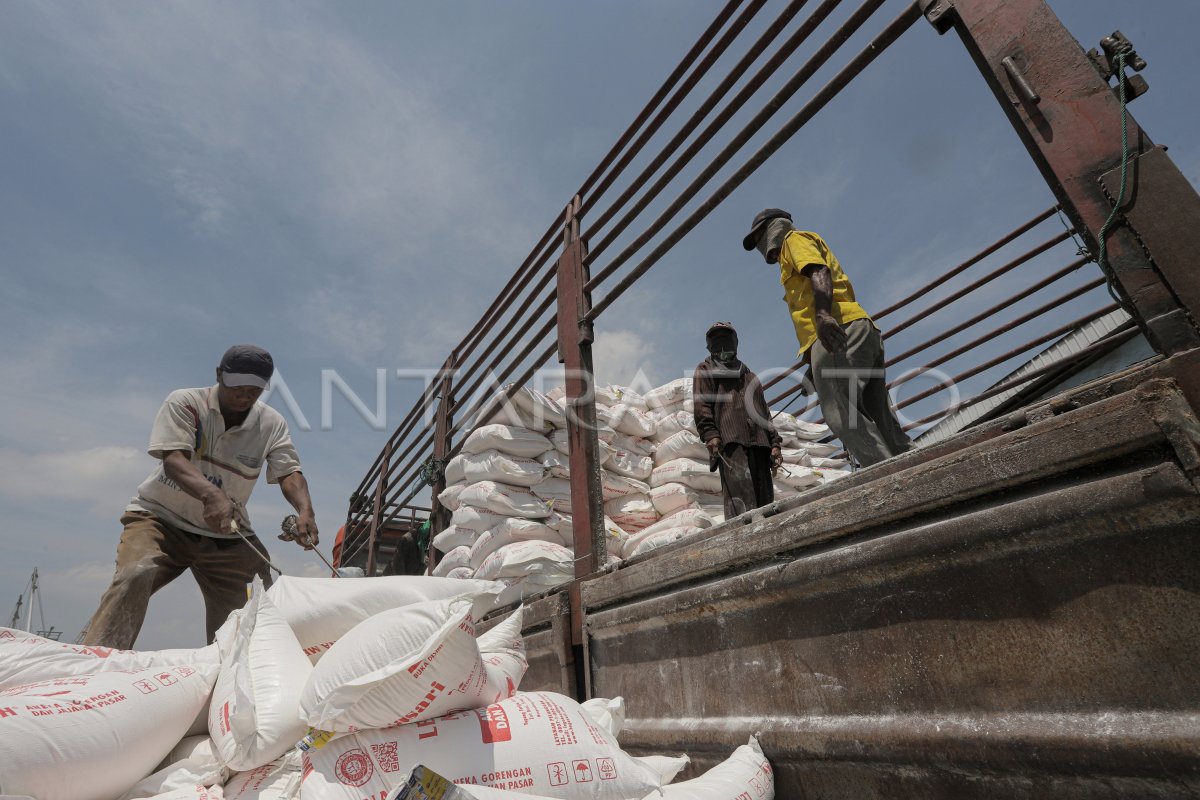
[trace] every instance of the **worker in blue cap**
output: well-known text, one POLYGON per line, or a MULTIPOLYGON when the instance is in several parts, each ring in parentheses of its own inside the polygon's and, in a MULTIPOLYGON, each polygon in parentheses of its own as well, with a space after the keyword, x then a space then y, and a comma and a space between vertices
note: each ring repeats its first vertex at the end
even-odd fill
POLYGON ((777 264, 800 349, 798 354, 811 364, 811 374, 825 420, 849 452, 864 467, 913 449, 912 443, 902 429, 891 406, 886 385, 882 336, 867 312, 856 302, 853 287, 827 243, 816 233, 795 229, 790 213, 775 207, 758 212, 742 242, 745 251, 758 250, 768 264, 777 264))

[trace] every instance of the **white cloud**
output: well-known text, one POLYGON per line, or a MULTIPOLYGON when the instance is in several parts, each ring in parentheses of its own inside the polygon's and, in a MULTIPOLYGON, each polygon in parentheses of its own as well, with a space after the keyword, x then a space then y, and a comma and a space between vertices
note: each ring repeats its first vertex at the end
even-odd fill
POLYGON ((148 456, 133 447, 104 446, 70 451, 31 453, 0 447, 0 495, 9 501, 23 503, 31 501, 80 502, 90 504, 92 513, 110 519, 123 498, 133 496, 137 486, 149 473, 153 465, 148 456))

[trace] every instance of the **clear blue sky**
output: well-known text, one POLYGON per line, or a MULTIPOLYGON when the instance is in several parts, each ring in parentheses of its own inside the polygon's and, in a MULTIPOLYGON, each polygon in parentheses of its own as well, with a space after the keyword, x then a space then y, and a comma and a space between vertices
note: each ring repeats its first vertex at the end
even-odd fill
MULTIPOLYGON (((376 370, 436 368, 722 4, 708 0, 561 2, 459 0, 436 3, 9 3, 0 35, 0 238, 3 242, 0 469, 0 625, 35 565, 42 573, 47 623, 76 635, 111 576, 121 509, 152 464, 144 450, 154 412, 171 389, 209 384, 221 352, 231 343, 253 341, 270 349, 311 430, 289 413, 328 549, 352 491, 386 437, 335 393, 331 430, 322 430, 321 372, 333 369, 374 408, 376 370)), ((703 356, 703 329, 714 319, 731 319, 740 328, 744 359, 759 369, 790 364, 796 346, 772 269, 740 250, 739 239, 755 210, 781 205, 830 241, 868 308, 880 308, 1052 204, 1051 197, 956 37, 938 37, 923 20, 600 319, 595 359, 602 378, 623 383, 639 371, 655 383, 678 376, 703 356)), ((1120 27, 1149 62, 1150 92, 1132 111, 1196 184, 1200 175, 1200 120, 1190 84, 1200 72, 1200 5, 1182 0, 1057 0, 1051 3, 1085 47, 1120 27)), ((156 597, 139 647, 197 645, 203 634, 199 594, 187 575, 156 597)), ((288 509, 277 488, 262 484, 250 512, 286 571, 315 573, 318 563, 269 535, 288 509)), ((416 383, 388 377, 384 401, 389 431, 407 410, 416 383)), ((759 144, 829 76, 827 70, 754 140, 759 144)), ((1075 251, 1068 245, 1013 279, 1064 265, 1075 251)), ((783 7, 774 0, 753 24, 756 32, 783 7)), ((869 32, 904 8, 890 0, 869 32)), ((782 69, 789 76, 823 35, 782 69)), ((979 305, 1012 290, 1010 285, 982 294, 979 305)), ((918 325, 897 348, 929 334, 918 325)))

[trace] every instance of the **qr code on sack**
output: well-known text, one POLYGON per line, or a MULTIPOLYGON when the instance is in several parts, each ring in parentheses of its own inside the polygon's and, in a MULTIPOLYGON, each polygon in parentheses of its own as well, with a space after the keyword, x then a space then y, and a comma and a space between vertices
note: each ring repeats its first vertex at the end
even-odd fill
POLYGON ((370 746, 376 761, 383 772, 388 773, 399 771, 399 764, 397 748, 398 742, 388 742, 370 746))

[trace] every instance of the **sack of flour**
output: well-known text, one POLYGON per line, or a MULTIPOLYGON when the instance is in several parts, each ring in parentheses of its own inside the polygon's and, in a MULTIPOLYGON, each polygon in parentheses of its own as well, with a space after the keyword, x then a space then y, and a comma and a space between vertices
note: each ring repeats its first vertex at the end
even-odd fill
POLYGON ((134 800, 146 798, 181 789, 187 790, 197 786, 207 787, 220 786, 228 779, 230 772, 222 763, 210 737, 206 735, 184 737, 160 763, 155 772, 140 781, 123 795, 119 800, 134 800))
POLYGON ((212 662, 126 671, 111 671, 46 680, 0 688, 0 792, 11 795, 26 795, 42 800, 111 800, 122 795, 151 773, 180 740, 199 711, 206 705, 219 668, 212 662))
POLYGON ((631 494, 607 500, 604 505, 605 513, 625 531, 632 533, 639 531, 657 522, 659 516, 648 494, 631 494))
POLYGON ((536 458, 551 448, 550 440, 542 433, 524 428, 498 424, 490 424, 475 428, 461 446, 464 453, 482 453, 489 450, 495 450, 505 454, 527 458, 536 458))
POLYGON ((224 800, 292 800, 299 797, 302 759, 299 750, 293 750, 273 763, 252 770, 235 774, 224 787, 224 800))
POLYGON ((339 637, 364 620, 380 612, 413 603, 459 596, 475 591, 498 587, 437 577, 405 575, 374 577, 370 580, 351 580, 339 578, 310 578, 279 576, 266 594, 287 621, 300 644, 313 663, 317 662, 339 637))
POLYGON ((681 510, 698 506, 699 502, 699 496, 697 492, 684 484, 672 482, 663 484, 650 490, 649 497, 655 509, 660 516, 668 516, 681 510))
POLYGON ((309 726, 324 731, 350 731, 410 723, 462 709, 463 697, 452 696, 460 686, 486 680, 481 654, 476 639, 475 624, 493 605, 499 590, 492 590, 472 596, 414 604, 377 614, 345 634, 316 666, 299 696, 300 714, 309 726))
POLYGON ((507 545, 497 550, 487 557, 475 572, 475 578, 482 580, 494 580, 539 575, 558 577, 565 575, 574 576, 574 559, 572 550, 559 544, 542 541, 524 541, 507 545))
POLYGON ((133 671, 163 667, 202 664, 220 665, 220 654, 215 644, 202 648, 174 649, 150 651, 117 650, 105 647, 80 645, 55 641, 21 630, 0 627, 0 688, 66 677, 112 671, 133 671))
POLYGON ((742 797, 754 800, 773 800, 775 795, 773 771, 756 738, 751 736, 748 743, 737 748, 730 758, 694 779, 662 787, 663 793, 646 794, 645 800, 662 797, 668 800, 737 800, 742 797))
POLYGON ((432 571, 433 576, 447 579, 453 570, 470 566, 471 547, 464 545, 453 549, 440 558, 432 571))
POLYGON ((669 483, 682 483, 697 491, 715 493, 721 492, 720 475, 716 472, 710 472, 708 462, 690 458, 676 458, 655 468, 649 482, 651 487, 657 487, 669 483))
POLYGON ((443 553, 447 553, 456 548, 464 546, 471 547, 480 535, 478 531, 452 524, 432 538, 432 544, 434 548, 443 553))
POLYGON ((255 579, 250 600, 240 614, 230 615, 217 639, 232 635, 232 642, 224 657, 209 709, 209 732, 221 761, 235 772, 253 769, 280 758, 305 733, 307 726, 299 717, 296 698, 307 682, 313 667, 286 619, 274 606, 260 579, 255 579))
POLYGON ((459 495, 467 486, 465 482, 449 484, 438 496, 438 500, 441 505, 452 512, 458 509, 460 504, 458 499, 459 495))
MULTIPOLYGON (((467 487, 458 497, 462 507, 454 514, 464 514, 470 508, 482 509, 502 517, 517 516, 534 519, 549 517, 551 509, 528 488, 521 488, 493 481, 482 481, 467 487)), ((455 519, 453 523, 478 530, 486 530, 494 525, 481 528, 455 519)), ((543 481, 540 474, 536 483, 543 481)), ((539 465, 539 471, 543 468, 539 465)))
POLYGON ((548 692, 523 693, 487 707, 382 730, 361 731, 334 740, 306 754, 302 789, 304 800, 357 800, 385 795, 418 764, 424 764, 453 783, 466 787, 485 786, 554 798, 593 798, 597 800, 620 800, 643 797, 658 790, 660 779, 653 771, 623 752, 610 734, 594 722, 575 700, 548 692))
POLYGON ((682 430, 667 438, 658 445, 654 455, 654 465, 659 466, 678 458, 688 458, 707 462, 709 455, 706 445, 701 442, 698 435, 689 430, 682 430))

